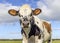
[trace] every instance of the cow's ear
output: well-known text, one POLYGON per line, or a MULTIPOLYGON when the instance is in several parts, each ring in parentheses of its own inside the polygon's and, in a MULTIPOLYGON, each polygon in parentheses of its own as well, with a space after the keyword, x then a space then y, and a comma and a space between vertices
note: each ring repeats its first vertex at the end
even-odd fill
POLYGON ((7 12, 11 15, 14 16, 19 15, 17 13, 19 12, 13 9, 11 9, 7 12))
POLYGON ((41 13, 41 9, 37 8, 38 9, 33 10, 33 15, 37 15, 41 13))

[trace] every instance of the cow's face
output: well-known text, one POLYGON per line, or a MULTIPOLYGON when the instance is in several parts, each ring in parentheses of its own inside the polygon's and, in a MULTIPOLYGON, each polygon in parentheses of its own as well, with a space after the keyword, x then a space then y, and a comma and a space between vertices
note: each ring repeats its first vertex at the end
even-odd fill
POLYGON ((23 7, 22 5, 18 11, 17 11, 13 9, 9 10, 8 13, 14 16, 20 15, 19 16, 22 28, 26 28, 31 27, 31 25, 33 22, 32 23, 33 19, 33 15, 38 15, 41 11, 41 9, 38 9, 38 8, 34 10, 31 9, 29 5, 23 5, 23 7))

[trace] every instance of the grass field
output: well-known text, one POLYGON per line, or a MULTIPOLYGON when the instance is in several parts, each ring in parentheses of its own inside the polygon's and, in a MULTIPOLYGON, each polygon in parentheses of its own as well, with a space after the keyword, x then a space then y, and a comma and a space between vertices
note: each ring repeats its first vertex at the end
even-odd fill
POLYGON ((51 43, 60 43, 60 40, 53 40, 53 42, 51 43))
MULTIPOLYGON (((15 41, 17 40, 11 40, 13 41, 9 40, 8 41, 6 40, 0 40, 0 43, 21 43, 23 42, 19 40, 15 41)), ((60 40, 53 40, 53 42, 51 43, 60 43, 60 40)))
POLYGON ((0 41, 0 43, 23 43, 20 41, 0 41))

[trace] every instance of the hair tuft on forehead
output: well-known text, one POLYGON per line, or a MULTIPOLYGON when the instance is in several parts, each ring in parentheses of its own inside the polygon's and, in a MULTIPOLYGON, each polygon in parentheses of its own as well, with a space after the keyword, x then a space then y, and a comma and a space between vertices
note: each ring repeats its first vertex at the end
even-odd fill
POLYGON ((32 11, 31 7, 27 4, 23 5, 22 5, 19 10, 19 13, 22 15, 27 15, 31 14, 32 11))

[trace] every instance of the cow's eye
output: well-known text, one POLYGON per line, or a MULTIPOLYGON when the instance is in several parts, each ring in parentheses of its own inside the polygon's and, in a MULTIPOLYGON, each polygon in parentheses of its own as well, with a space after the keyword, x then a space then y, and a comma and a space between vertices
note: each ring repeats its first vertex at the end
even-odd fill
POLYGON ((28 15, 31 17, 32 15, 33 14, 28 15))
POLYGON ((32 16, 32 14, 29 15, 32 16))
POLYGON ((23 15, 20 15, 20 17, 23 17, 23 15))

